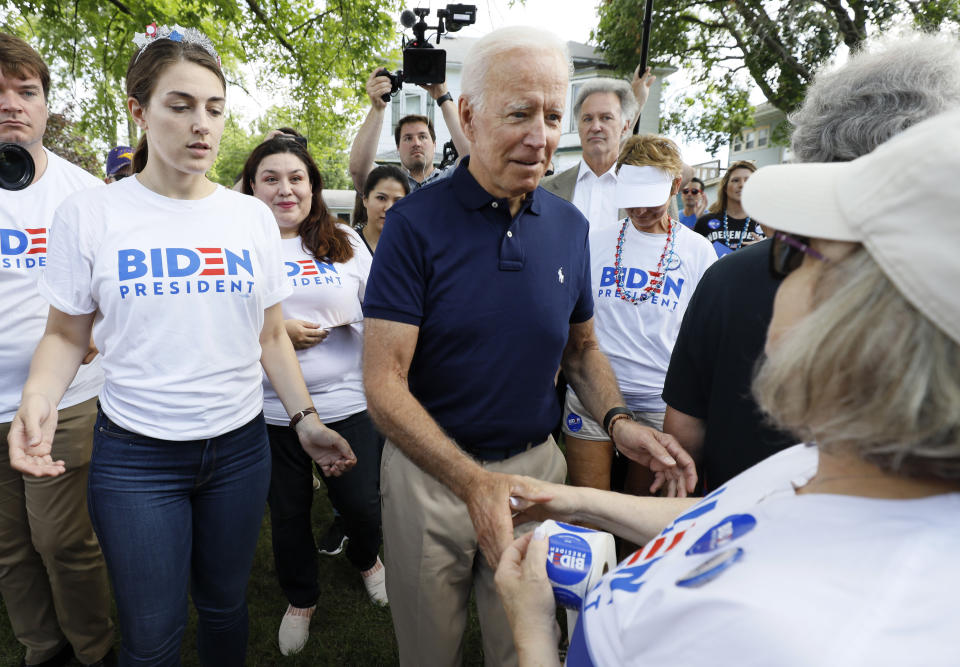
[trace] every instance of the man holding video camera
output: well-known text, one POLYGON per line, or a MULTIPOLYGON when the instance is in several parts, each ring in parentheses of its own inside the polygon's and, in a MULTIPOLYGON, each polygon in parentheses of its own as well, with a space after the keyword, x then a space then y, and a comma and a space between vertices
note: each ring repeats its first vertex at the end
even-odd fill
MULTIPOLYGON (((410 187, 414 190, 431 181, 450 175, 455 165, 439 170, 433 166, 436 137, 434 127, 427 117, 419 115, 409 115, 400 119, 395 130, 395 139, 401 163, 408 176, 410 187)), ((353 143, 350 156, 349 168, 357 192, 363 192, 365 180, 372 169, 376 167, 374 160, 387 105, 393 85, 388 72, 379 66, 367 79, 366 90, 371 103, 371 107, 353 143)), ((469 152, 469 144, 461 131, 456 103, 449 92, 445 83, 421 84, 440 108, 445 122, 458 153, 462 156, 469 152)))
POLYGON ((15 636, 26 649, 24 665, 64 665, 75 656, 83 664, 101 664, 110 653, 114 639, 106 568, 87 513, 86 486, 96 409, 96 396, 103 380, 98 359, 93 349, 60 403, 51 458, 65 461, 67 472, 54 478, 23 475, 10 467, 6 442, 34 350, 44 332, 49 307, 35 286, 45 265, 48 232, 58 204, 73 192, 103 183, 42 146, 48 118, 49 71, 41 56, 22 39, 0 32, 0 141, 25 148, 35 168, 33 180, 25 179, 26 187, 0 194, 0 309, 4 313, 0 327, 0 466, 0 589, 15 636))

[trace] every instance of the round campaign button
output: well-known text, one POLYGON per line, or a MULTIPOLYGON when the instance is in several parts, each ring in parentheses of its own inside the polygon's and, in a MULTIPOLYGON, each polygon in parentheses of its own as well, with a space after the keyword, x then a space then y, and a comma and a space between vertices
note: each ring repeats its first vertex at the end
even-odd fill
POLYGON ((707 224, 709 228, 715 230, 719 228, 722 224, 720 220, 715 218, 708 220, 707 224))
POLYGON ((677 581, 676 585, 681 587, 692 588, 700 587, 714 579, 742 558, 743 554, 743 548, 736 548, 720 552, 692 570, 686 575, 677 581))
POLYGON ((750 514, 736 514, 727 517, 704 533, 686 552, 687 556, 712 552, 725 547, 731 542, 756 528, 757 520, 750 514))
POLYGON ((674 271, 680 268, 681 264, 680 258, 678 254, 674 252, 670 252, 665 259, 664 266, 665 264, 665 270, 670 271, 674 271))
POLYGON ((587 576, 590 571, 592 563, 592 551, 587 541, 580 537, 569 533, 559 533, 549 537, 547 560, 547 575, 552 583, 570 586, 580 582, 587 576))
POLYGON ((555 601, 561 606, 577 610, 582 606, 583 600, 573 592, 562 588, 554 587, 553 590, 555 601))
POLYGON ((568 429, 573 432, 577 432, 580 431, 583 425, 582 418, 575 413, 571 412, 568 416, 566 421, 568 429))

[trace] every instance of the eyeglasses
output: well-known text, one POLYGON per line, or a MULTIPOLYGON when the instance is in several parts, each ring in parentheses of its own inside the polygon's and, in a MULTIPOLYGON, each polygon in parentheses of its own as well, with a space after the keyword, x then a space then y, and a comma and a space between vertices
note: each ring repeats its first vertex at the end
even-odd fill
POLYGON ((820 253, 809 246, 809 239, 804 237, 797 237, 781 232, 776 232, 770 245, 769 262, 769 269, 772 276, 776 279, 782 279, 801 265, 804 255, 808 255, 818 260, 825 262, 829 260, 820 253))
POLYGON ((701 194, 702 190, 694 188, 685 188, 683 189, 682 190, 682 194, 686 195, 691 194, 696 195, 701 194))

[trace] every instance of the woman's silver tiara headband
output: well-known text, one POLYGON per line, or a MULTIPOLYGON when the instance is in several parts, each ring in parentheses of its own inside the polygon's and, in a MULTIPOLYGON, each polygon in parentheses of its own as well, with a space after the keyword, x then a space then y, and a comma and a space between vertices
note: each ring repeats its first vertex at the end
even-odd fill
POLYGON ((135 35, 133 41, 140 49, 135 60, 139 59, 144 50, 157 41, 165 39, 176 42, 192 43, 201 47, 214 57, 220 66, 220 59, 210 39, 200 30, 193 28, 185 28, 179 25, 158 27, 155 23, 147 25, 144 33, 135 35))

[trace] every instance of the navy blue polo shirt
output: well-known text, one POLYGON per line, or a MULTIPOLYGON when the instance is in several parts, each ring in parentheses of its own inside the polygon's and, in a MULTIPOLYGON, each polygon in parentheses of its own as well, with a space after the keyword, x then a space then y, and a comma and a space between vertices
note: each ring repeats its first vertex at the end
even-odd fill
POLYGON ((572 204, 540 188, 528 194, 518 214, 511 218, 508 202, 486 193, 469 171, 466 157, 451 176, 426 186, 397 202, 388 212, 365 292, 363 308, 365 316, 419 326, 419 336, 409 372, 409 389, 438 423, 463 448, 474 451, 509 448, 544 440, 560 420, 561 410, 553 383, 568 336, 570 324, 587 321, 593 314, 587 221, 572 204))

